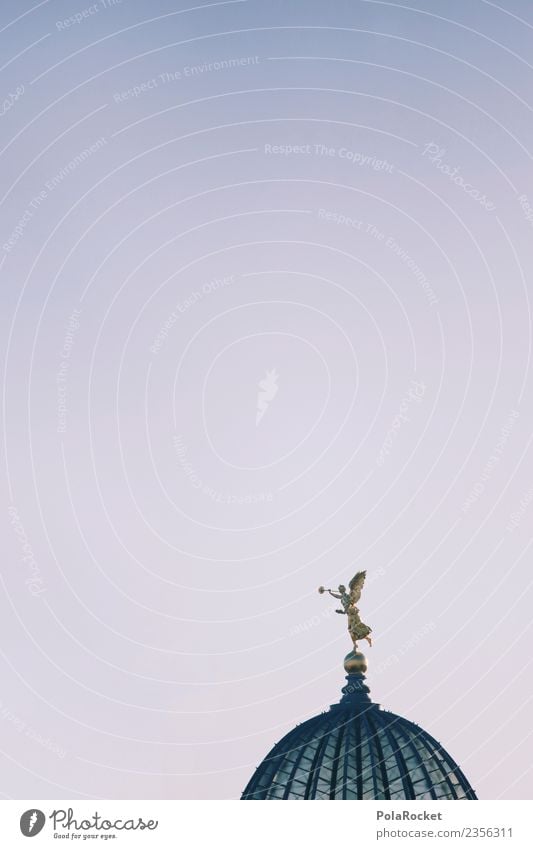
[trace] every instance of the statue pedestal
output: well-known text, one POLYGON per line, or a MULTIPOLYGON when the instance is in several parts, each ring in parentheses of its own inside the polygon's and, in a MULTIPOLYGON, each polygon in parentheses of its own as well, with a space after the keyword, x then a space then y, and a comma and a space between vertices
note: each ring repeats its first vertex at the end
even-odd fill
POLYGON ((364 708, 373 705, 369 695, 370 691, 368 686, 364 683, 366 679, 364 674, 367 670, 367 662, 365 657, 361 652, 353 650, 344 658, 344 668, 347 673, 346 679, 347 683, 342 689, 343 697, 338 704, 330 707, 345 707, 347 706, 364 708))

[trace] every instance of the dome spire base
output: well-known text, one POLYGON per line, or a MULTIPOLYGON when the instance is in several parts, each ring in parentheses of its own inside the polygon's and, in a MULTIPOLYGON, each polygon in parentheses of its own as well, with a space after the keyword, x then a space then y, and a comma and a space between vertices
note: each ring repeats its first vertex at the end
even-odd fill
POLYGON ((370 691, 369 687, 364 683, 366 679, 364 674, 367 670, 367 662, 365 656, 360 652, 354 649, 344 659, 344 668, 347 673, 346 680, 347 682, 341 691, 343 695, 339 703, 333 707, 337 706, 366 707, 373 704, 369 696, 370 691))

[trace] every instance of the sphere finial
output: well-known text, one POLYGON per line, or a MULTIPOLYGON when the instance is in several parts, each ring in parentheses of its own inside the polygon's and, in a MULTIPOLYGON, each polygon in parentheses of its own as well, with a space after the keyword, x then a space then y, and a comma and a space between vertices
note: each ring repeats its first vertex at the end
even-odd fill
POLYGON ((345 656, 344 661, 344 669, 349 674, 365 674, 367 670, 367 661, 365 656, 360 652, 354 649, 345 656))

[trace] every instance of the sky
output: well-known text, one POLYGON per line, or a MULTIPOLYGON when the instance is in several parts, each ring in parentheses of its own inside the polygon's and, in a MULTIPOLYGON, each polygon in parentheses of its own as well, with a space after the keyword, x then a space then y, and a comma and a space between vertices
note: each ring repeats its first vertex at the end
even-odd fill
POLYGON ((316 593, 368 570, 360 614, 374 631, 367 679, 374 701, 426 728, 457 760, 481 799, 531 798, 531 552, 533 516, 531 338, 533 183, 531 139, 533 10, 526 0, 398 3, 373 0, 240 0, 217 2, 9 0, 1 4, 0 215, 0 334, 2 370, 0 696, 0 795, 5 798, 238 799, 255 767, 282 735, 339 700, 350 639, 330 597, 316 593))

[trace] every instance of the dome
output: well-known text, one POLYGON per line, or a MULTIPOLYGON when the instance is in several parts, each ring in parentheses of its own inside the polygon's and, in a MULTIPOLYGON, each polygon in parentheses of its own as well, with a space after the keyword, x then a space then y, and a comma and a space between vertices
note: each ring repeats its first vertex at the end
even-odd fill
POLYGON ((349 672, 341 701, 325 712, 306 721, 295 728, 278 742, 256 770, 242 794, 243 800, 276 799, 349 799, 400 800, 477 799, 476 795, 456 762, 432 736, 412 722, 385 710, 370 700, 368 687, 364 684, 366 665, 363 655, 352 652, 345 660, 345 669, 349 672))

